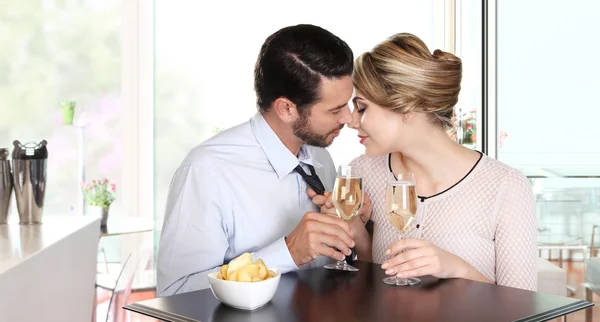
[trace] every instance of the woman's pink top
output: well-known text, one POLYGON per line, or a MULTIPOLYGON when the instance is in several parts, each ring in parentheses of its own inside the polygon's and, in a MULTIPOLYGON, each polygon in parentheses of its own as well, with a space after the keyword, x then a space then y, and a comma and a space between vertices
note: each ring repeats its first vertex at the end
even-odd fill
MULTIPOLYGON (((483 154, 481 159, 465 177, 451 188, 433 196, 426 197, 418 196, 417 214, 410 228, 401 236, 426 240, 437 246, 460 257, 476 269, 489 280, 501 285, 530 290, 537 290, 537 275, 536 271, 537 249, 536 245, 537 231, 534 196, 529 181, 521 172, 483 154)), ((373 261, 380 264, 388 258, 384 253, 389 246, 399 240, 400 234, 390 223, 386 215, 384 205, 386 183, 392 176, 389 165, 389 156, 370 158, 364 155, 352 161, 351 165, 359 166, 363 172, 363 185, 372 202, 374 227, 373 246, 373 261)))

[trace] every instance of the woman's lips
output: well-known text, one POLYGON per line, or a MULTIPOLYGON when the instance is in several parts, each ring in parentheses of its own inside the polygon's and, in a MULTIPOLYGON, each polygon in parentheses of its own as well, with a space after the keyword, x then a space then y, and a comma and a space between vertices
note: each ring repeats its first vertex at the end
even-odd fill
POLYGON ((360 143, 363 144, 363 143, 368 137, 369 136, 364 136, 358 135, 358 136, 360 139, 360 143))

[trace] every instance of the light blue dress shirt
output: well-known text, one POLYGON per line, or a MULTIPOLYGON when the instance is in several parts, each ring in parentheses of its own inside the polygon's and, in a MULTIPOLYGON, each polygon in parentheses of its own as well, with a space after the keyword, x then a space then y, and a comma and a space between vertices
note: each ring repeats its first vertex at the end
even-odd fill
MULTIPOLYGON (((300 163, 308 173, 307 163, 313 166, 328 192, 332 190, 336 174, 332 158, 325 149, 304 145, 297 157, 287 149, 259 112, 247 122, 225 131, 199 145, 190 152, 177 170, 171 183, 159 248, 157 264, 157 292, 159 297, 192 291, 208 287, 207 274, 245 252, 253 253, 253 259, 262 258, 269 268, 278 268, 284 273, 298 269, 293 260, 283 238, 291 233, 306 212, 318 210, 306 193, 307 185, 300 175, 292 170, 300 163)), ((331 261, 321 256, 305 267, 317 267, 331 261)))

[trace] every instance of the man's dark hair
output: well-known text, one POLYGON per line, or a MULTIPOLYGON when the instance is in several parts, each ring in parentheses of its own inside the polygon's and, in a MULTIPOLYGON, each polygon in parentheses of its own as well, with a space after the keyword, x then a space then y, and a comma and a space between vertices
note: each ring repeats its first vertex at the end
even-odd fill
POLYGON ((347 43, 327 30, 317 26, 302 24, 281 29, 268 37, 262 46, 255 67, 254 74, 255 78, 254 85, 257 98, 257 105, 262 112, 268 111, 275 100, 280 97, 285 97, 297 105, 300 111, 315 104, 320 98, 319 89, 322 77, 334 79, 352 75, 353 67, 353 54, 347 43))

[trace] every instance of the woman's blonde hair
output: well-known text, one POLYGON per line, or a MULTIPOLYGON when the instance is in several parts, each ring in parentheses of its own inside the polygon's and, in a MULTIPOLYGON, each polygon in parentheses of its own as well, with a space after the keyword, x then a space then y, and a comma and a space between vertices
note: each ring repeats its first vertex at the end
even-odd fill
POLYGON ((462 64, 460 59, 454 55, 440 50, 435 50, 432 54, 422 40, 410 33, 400 33, 391 37, 368 52, 364 53, 356 59, 353 75, 353 83, 356 89, 370 101, 382 107, 391 109, 400 113, 419 112, 428 114, 433 122, 447 128, 452 126, 453 109, 458 100, 462 75, 462 64))

